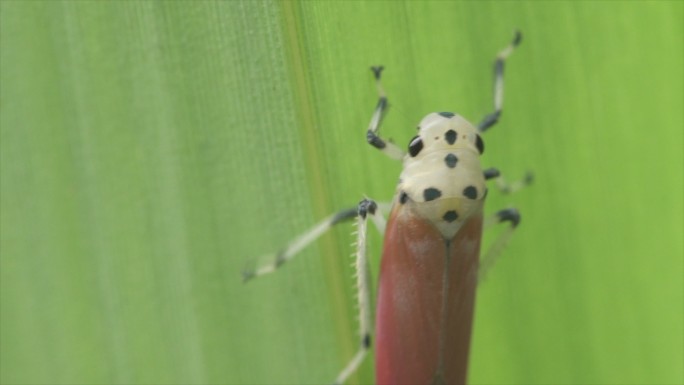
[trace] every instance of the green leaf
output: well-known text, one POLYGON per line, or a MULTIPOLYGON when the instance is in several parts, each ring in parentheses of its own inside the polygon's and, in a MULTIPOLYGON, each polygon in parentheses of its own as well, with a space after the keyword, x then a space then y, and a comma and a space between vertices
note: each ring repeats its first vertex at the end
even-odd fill
MULTIPOLYGON (((684 10, 681 2, 144 2, 8 1, 0 2, 0 302, 0 380, 3 384, 68 383, 329 383, 352 356, 358 344, 351 262, 352 226, 341 225, 276 273, 243 285, 239 273, 250 259, 274 251, 329 213, 354 205, 365 196, 390 201, 401 166, 365 144, 364 132, 377 98, 369 66, 382 64, 391 107, 382 131, 404 147, 425 113, 452 110, 475 122, 492 109, 491 66, 495 54, 509 41, 515 28, 523 31, 523 43, 506 64, 506 96, 502 121, 486 134, 485 166, 496 166, 511 180, 533 170, 536 184, 512 196, 489 193, 487 212, 514 205, 524 216, 519 230, 479 291, 469 377, 472 383, 684 383, 684 147, 682 107, 684 103, 684 10)), ((372 383, 373 370, 370 356, 351 383, 372 383)), ((381 237, 371 237, 373 269, 377 273, 381 237)))

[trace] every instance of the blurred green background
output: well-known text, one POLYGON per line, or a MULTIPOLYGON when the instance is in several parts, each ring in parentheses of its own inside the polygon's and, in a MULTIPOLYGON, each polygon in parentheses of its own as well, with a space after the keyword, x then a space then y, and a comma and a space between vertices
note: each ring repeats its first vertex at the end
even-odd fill
MULTIPOLYGON (((485 166, 496 166, 512 180, 533 169, 536 184, 512 196, 490 193, 487 211, 515 205, 524 219, 507 250, 479 290, 470 371, 471 383, 653 384, 684 383, 684 77, 684 10, 682 2, 237 2, 51 2, 0 1, 1 294, 0 380, 3 384, 44 383, 193 383, 294 384, 330 382, 354 352, 357 343, 349 225, 341 225, 276 274, 243 286, 239 273, 249 259, 274 250, 331 212, 354 205, 363 195, 389 201, 401 166, 365 144, 365 129, 377 98, 369 65, 385 64, 385 84, 392 106, 382 132, 405 146, 422 116, 433 111, 456 111, 475 122, 491 109, 491 62, 518 27, 524 34, 523 43, 507 63, 504 117, 486 136, 485 166)), ((371 356, 351 383, 373 382, 371 356)), ((376 273, 381 237, 371 237, 373 268, 376 273)))

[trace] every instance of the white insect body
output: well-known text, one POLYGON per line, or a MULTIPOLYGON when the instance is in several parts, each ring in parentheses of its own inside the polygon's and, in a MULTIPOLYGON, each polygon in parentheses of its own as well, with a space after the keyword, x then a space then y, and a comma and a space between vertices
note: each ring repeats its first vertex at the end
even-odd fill
POLYGON ((404 159, 403 169, 397 189, 397 200, 422 217, 434 224, 445 238, 451 238, 458 230, 469 216, 481 208, 486 194, 485 180, 479 157, 483 150, 483 143, 476 127, 460 116, 452 113, 442 112, 430 114, 423 118, 418 127, 419 133, 409 144, 409 152, 404 159))

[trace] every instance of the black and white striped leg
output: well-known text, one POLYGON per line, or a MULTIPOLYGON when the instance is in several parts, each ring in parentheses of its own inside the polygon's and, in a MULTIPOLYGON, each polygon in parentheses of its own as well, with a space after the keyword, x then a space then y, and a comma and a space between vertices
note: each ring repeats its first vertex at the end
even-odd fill
POLYGON ((291 259, 304 248, 312 243, 336 224, 352 219, 357 216, 357 208, 350 208, 340 211, 326 218, 307 231, 296 238, 282 249, 275 253, 264 256, 258 259, 259 262, 266 261, 263 265, 244 269, 242 273, 243 281, 246 282, 259 276, 273 272, 291 259))
MULTIPOLYGON (((286 262, 292 259, 303 249, 312 243, 335 225, 355 218, 358 214, 358 207, 353 207, 338 212, 329 216, 296 238, 276 253, 269 254, 261 257, 251 262, 256 266, 249 266, 243 270, 242 275, 244 283, 259 276, 274 272, 286 262)), ((374 215, 372 218, 377 229, 384 234, 385 220, 382 215, 374 215)), ((380 212, 388 213, 391 209, 391 203, 386 202, 376 204, 380 212)))
MULTIPOLYGON (((382 216, 378 215, 378 206, 373 200, 365 199, 359 203, 357 216, 358 234, 356 252, 357 293, 358 297, 359 311, 360 345, 356 354, 339 374, 335 380, 335 384, 343 384, 358 368, 363 361, 371 346, 372 324, 370 283, 370 273, 368 265, 367 252, 367 222, 369 215, 377 226, 379 222, 374 219, 382 216)), ((384 218, 382 222, 384 229, 384 218)))
POLYGON ((522 179, 511 182, 507 182, 501 174, 498 169, 494 168, 490 168, 484 171, 484 176, 485 180, 494 180, 498 189, 505 194, 513 193, 529 185, 533 182, 534 178, 532 172, 528 171, 522 179))
POLYGON ((507 208, 499 211, 491 217, 486 219, 484 226, 485 230, 496 224, 505 223, 508 225, 489 247, 487 251, 483 255, 480 260, 480 264, 478 274, 478 281, 482 281, 488 271, 494 264, 498 258, 520 222, 521 217, 517 209, 511 208, 507 208))
POLYGON ((373 71, 376 81, 379 97, 379 99, 371 119, 366 135, 368 143, 381 151, 391 158, 398 160, 402 160, 405 154, 398 146, 391 142, 384 140, 378 135, 380 126, 388 107, 388 100, 381 83, 381 73, 384 67, 380 66, 375 66, 370 68, 373 71))
POLYGON ((512 42, 498 54, 494 64, 494 112, 487 115, 484 118, 478 125, 479 132, 483 132, 495 124, 496 124, 502 112, 503 98, 503 86, 504 64, 506 59, 520 43, 522 36, 520 32, 516 31, 512 42))

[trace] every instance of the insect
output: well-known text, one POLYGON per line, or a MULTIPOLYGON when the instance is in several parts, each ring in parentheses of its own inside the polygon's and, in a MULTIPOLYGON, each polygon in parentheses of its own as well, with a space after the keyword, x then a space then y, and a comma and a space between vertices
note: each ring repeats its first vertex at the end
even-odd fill
POLYGON ((533 181, 530 173, 523 180, 510 184, 506 183, 496 168, 483 169, 479 161, 485 145, 480 135, 498 122, 502 112, 504 62, 521 41, 521 33, 516 31, 512 42, 499 53, 494 63, 494 110, 476 126, 453 112, 428 113, 419 124, 417 135, 409 141, 407 153, 379 136, 379 129, 388 105, 388 100, 381 83, 382 66, 372 68, 380 96, 367 131, 367 142, 391 158, 403 161, 403 168, 391 205, 363 199, 356 208, 344 210, 330 216, 277 252, 269 256, 267 264, 242 272, 245 281, 274 271, 333 226, 347 220, 356 219, 358 228, 356 261, 360 332, 360 345, 356 354, 334 380, 340 385, 358 368, 371 346, 375 348, 376 384, 464 384, 466 380, 476 287, 487 267, 492 264, 520 221, 520 215, 516 209, 503 209, 487 220, 483 220, 483 207, 487 192, 486 182, 495 179, 500 190, 510 193, 533 181), (366 247, 367 224, 370 219, 384 236, 384 241, 378 287, 375 328, 372 327, 370 278, 366 247), (480 259, 480 241, 483 228, 496 223, 509 224, 480 259), (385 222, 383 212, 390 215, 385 222))

